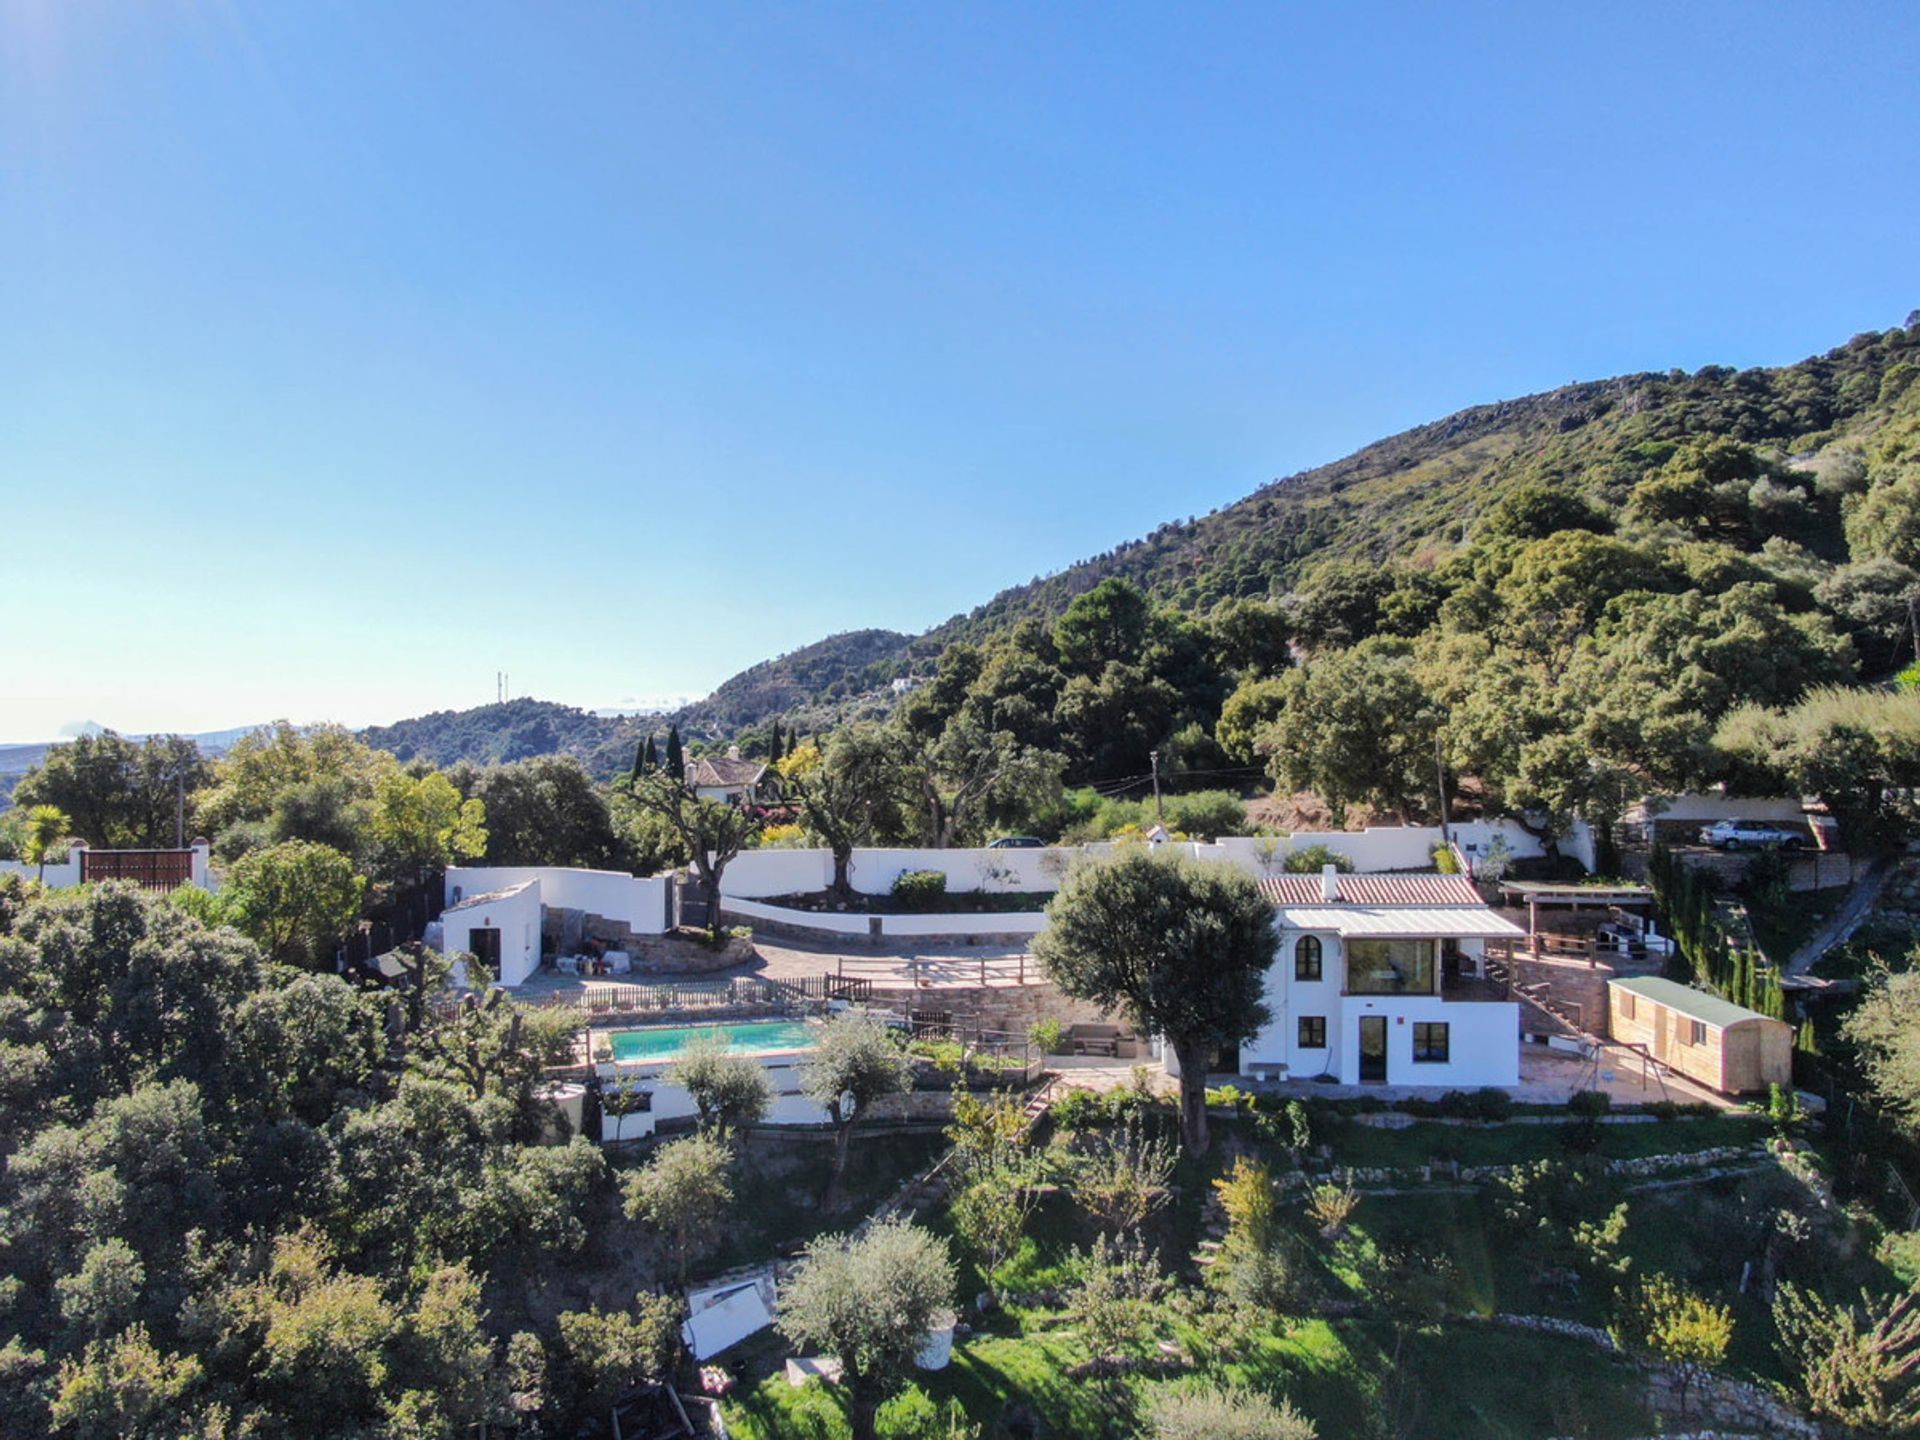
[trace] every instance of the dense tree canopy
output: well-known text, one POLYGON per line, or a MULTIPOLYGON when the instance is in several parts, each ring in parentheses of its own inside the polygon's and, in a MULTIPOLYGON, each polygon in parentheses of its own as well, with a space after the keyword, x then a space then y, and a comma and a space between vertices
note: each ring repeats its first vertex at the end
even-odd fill
POLYGON ((0 1257, 7 1361, 0 1369, 0 1435, 449 1435, 516 1420, 510 1396, 533 1392, 554 1430, 571 1434, 609 1374, 624 1389, 661 1352, 630 1348, 598 1367, 576 1359, 569 1331, 649 1326, 648 1308, 543 1321, 528 1309, 520 1274, 550 1269, 586 1242, 585 1209, 608 1191, 604 1161, 588 1142, 544 1148, 526 1143, 553 1111, 536 1093, 540 1072, 569 1041, 559 1020, 500 1005, 396 1024, 383 1000, 336 977, 274 965, 236 931, 208 927, 172 900, 112 883, 0 904, 0 1257))

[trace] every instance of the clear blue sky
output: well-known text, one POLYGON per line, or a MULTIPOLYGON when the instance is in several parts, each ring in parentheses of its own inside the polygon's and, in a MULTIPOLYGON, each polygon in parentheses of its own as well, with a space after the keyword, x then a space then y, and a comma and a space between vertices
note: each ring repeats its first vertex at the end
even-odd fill
POLYGON ((591 706, 703 692, 737 668, 843 628, 922 628, 1018 582, 1460 406, 1628 370, 1794 361, 1920 306, 1920 5, 1570 6, 388 4, 0 1, 0 741, 40 738, 83 718, 134 731, 332 717, 359 724, 491 700, 497 669, 521 692, 591 706))

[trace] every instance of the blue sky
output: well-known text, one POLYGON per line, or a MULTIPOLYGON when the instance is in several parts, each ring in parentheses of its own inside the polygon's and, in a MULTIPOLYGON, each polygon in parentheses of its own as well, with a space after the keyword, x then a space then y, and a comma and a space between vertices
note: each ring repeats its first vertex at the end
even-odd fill
POLYGON ((703 692, 737 668, 844 628, 920 629, 1018 582, 1460 406, 1629 370, 1790 362, 1920 306, 1920 109, 1913 88, 1920 6, 1496 6, 345 4, 0 2, 0 741, 41 738, 84 718, 131 730, 212 728, 281 716, 366 723, 491 700, 499 669, 519 692, 591 706, 703 692))

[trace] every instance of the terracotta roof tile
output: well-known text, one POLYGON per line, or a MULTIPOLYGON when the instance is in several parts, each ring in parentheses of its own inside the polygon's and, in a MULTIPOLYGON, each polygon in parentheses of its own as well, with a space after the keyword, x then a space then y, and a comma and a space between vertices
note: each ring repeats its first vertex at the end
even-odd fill
POLYGON ((735 759, 727 757, 702 757, 692 762, 690 783, 695 786, 731 787, 757 784, 767 767, 763 762, 747 759, 735 759))
POLYGON ((1329 903, 1373 906, 1481 906, 1486 903, 1466 876, 1431 874, 1343 874, 1338 877, 1339 900, 1328 903, 1322 899, 1320 874, 1286 874, 1261 880, 1261 891, 1278 906, 1295 907, 1324 905, 1329 903))

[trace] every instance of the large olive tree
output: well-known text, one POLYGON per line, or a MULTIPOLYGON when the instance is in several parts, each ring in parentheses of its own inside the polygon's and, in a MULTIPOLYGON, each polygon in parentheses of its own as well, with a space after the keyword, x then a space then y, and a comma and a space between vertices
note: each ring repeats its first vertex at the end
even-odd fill
POLYGON ((1216 1051, 1251 1039, 1270 1019, 1264 1000, 1264 977, 1278 949, 1271 908, 1250 876, 1228 863, 1204 863, 1135 847, 1108 860, 1077 865, 1048 907, 1048 926, 1035 940, 1035 954, 1063 993, 1123 1012, 1142 1033, 1163 1037, 1180 1064, 1182 1142, 1191 1153, 1204 1153, 1209 1143, 1204 1104, 1206 1073, 1216 1051))
POLYGON ((853 1440, 873 1440, 877 1405, 909 1376, 929 1334, 954 1305, 956 1274, 945 1242, 912 1224, 889 1220, 876 1225, 858 1239, 830 1235, 812 1242, 796 1271, 781 1287, 778 1327, 786 1338, 804 1350, 820 1350, 840 1362, 853 1440))
POLYGON ((826 1023, 801 1068, 803 1094, 826 1110, 834 1129, 833 1164, 824 1206, 829 1212, 838 1210, 852 1127, 874 1101, 912 1088, 912 1066, 901 1048, 880 1023, 859 1015, 846 1015, 826 1023))

